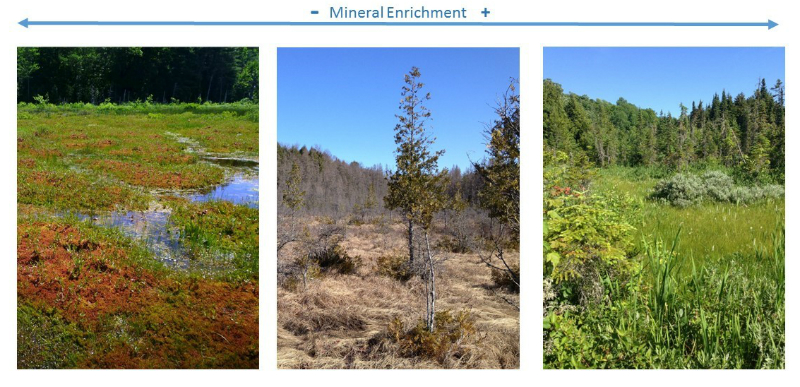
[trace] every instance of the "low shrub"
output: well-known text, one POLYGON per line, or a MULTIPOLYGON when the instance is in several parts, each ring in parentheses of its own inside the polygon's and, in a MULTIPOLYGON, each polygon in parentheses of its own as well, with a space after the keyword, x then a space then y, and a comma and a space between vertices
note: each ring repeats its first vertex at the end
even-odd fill
POLYGON ((362 260, 360 256, 350 256, 344 248, 337 243, 325 249, 314 251, 309 254, 309 258, 316 263, 322 272, 336 272, 340 274, 352 274, 356 273, 358 268, 362 265, 362 260))
POLYGON ((408 261, 408 258, 402 255, 384 255, 377 258, 377 274, 389 277, 402 282, 407 281, 413 277, 413 271, 408 261))
POLYGON ((696 176, 691 174, 682 174, 678 173, 670 178, 659 181, 655 187, 651 197, 664 200, 676 206, 685 207, 699 202, 702 198, 705 192, 702 180, 696 176))
POLYGON ((460 238, 454 235, 453 237, 445 236, 437 242, 436 247, 442 250, 460 254, 468 253, 472 252, 472 244, 468 237, 464 238, 460 238))
POLYGON ((337 221, 333 218, 329 216, 319 216, 316 218, 319 223, 323 225, 335 225, 337 221))
POLYGON ((355 226, 361 226, 365 224, 365 222, 361 217, 355 216, 350 216, 347 222, 348 225, 355 226))
POLYGON ((777 185, 765 185, 767 186, 743 187, 736 187, 731 193, 729 200, 734 203, 750 203, 771 198, 779 198, 784 196, 785 190, 783 186, 777 185))
MULTIPOLYGON (((515 281, 511 274, 506 270, 501 270, 493 268, 491 272, 491 277, 494 284, 496 288, 502 288, 514 293, 519 293, 520 289, 519 284, 515 281)), ((520 278, 520 270, 519 265, 510 265, 510 268, 516 278, 520 278)))
POLYGON ((739 204, 745 204, 771 198, 778 198, 784 196, 784 188, 779 185, 753 186, 736 186, 733 179, 722 171, 707 171, 701 177, 691 174, 677 174, 669 178, 659 181, 652 192, 651 197, 679 207, 685 207, 699 203, 703 201, 728 202, 739 204))
POLYGON ((707 171, 702 175, 702 179, 705 186, 705 192, 708 197, 716 201, 729 201, 734 187, 734 179, 723 172, 719 171, 707 171))
POLYGON ((450 358, 461 359, 469 354, 469 349, 463 342, 476 333, 474 319, 469 312, 465 310, 454 314, 449 310, 436 312, 433 332, 428 329, 424 321, 420 320, 413 328, 407 329, 400 318, 396 318, 388 325, 387 332, 390 340, 399 345, 401 357, 421 357, 434 360, 444 365, 450 358))
POLYGON ((300 290, 304 290, 308 287, 308 282, 319 277, 321 273, 321 270, 318 264, 308 255, 302 255, 292 260, 288 275, 280 282, 282 287, 290 291, 296 291, 300 290))

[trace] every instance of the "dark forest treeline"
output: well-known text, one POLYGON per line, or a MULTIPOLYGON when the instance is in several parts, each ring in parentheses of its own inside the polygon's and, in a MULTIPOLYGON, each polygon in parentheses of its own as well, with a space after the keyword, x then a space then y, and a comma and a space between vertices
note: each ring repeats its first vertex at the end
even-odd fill
POLYGON ((583 153, 599 166, 625 165, 630 166, 656 166, 661 165, 680 170, 697 163, 719 165, 737 170, 745 177, 762 181, 784 181, 785 128, 784 84, 779 79, 770 89, 763 78, 749 97, 742 93, 735 96, 730 93, 715 94, 710 103, 692 102, 691 108, 680 103, 681 112, 678 117, 635 106, 621 97, 615 104, 606 101, 564 92, 559 84, 548 79, 544 81, 544 137, 546 147, 551 150, 559 150, 573 155, 583 153))
MULTIPOLYGON (((293 163, 298 165, 301 177, 300 190, 305 191, 303 208, 306 213, 317 215, 342 216, 361 213, 383 213, 384 204, 383 199, 388 191, 386 176, 387 169, 380 165, 366 167, 357 162, 345 162, 332 155, 329 151, 316 147, 309 148, 305 146, 287 146, 278 144, 278 198, 282 197, 293 163)), ((460 191, 463 199, 471 205, 477 205, 481 180, 472 167, 462 172, 459 167, 455 166, 449 170, 448 196, 452 197, 460 191)))
POLYGON ((112 47, 108 48, 86 47, 69 48, 55 47, 31 48, 18 48, 17 75, 17 102, 32 102, 36 96, 43 96, 53 103, 68 103, 79 102, 96 104, 104 102, 121 103, 139 100, 166 103, 178 101, 187 102, 233 102, 247 98, 255 101, 258 97, 258 48, 196 48, 112 47))

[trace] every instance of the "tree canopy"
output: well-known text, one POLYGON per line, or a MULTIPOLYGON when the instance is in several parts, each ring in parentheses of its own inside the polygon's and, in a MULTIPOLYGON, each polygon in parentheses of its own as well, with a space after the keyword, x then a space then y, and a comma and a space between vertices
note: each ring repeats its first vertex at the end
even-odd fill
POLYGON ((116 103, 140 100, 166 103, 175 101, 192 102, 231 102, 246 99, 256 100, 258 96, 258 48, 239 47, 235 48, 149 47, 20 47, 17 52, 17 102, 32 102, 37 95, 46 96, 52 103, 69 103, 78 102, 99 104, 106 101, 116 103))
POLYGON ((564 92, 559 84, 547 78, 544 82, 544 138, 546 146, 551 152, 562 151, 568 154, 584 153, 598 166, 624 165, 631 166, 647 166, 664 165, 680 171, 695 163, 716 164, 735 169, 752 179, 784 182, 785 128, 784 83, 778 79, 772 88, 768 88, 766 81, 762 78, 749 98, 743 92, 737 95, 724 91, 713 96, 710 103, 692 102, 690 107, 676 101, 681 110, 678 116, 636 106, 621 98, 615 103, 564 92))

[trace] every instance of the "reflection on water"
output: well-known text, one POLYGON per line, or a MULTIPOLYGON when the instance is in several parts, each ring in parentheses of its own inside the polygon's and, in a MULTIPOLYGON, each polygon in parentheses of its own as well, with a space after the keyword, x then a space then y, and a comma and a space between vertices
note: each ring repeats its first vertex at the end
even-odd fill
POLYGON ((157 259, 169 266, 182 269, 188 269, 191 263, 184 252, 181 245, 178 231, 170 225, 169 217, 170 213, 165 211, 130 211, 128 212, 113 212, 101 215, 90 216, 83 214, 75 214, 81 219, 101 226, 118 228, 126 236, 144 241, 146 245, 154 254, 157 259))
POLYGON ((216 157, 207 156, 201 158, 204 160, 224 167, 245 168, 252 168, 258 170, 259 162, 255 160, 238 158, 234 158, 216 157))
POLYGON ((230 181, 225 184, 214 187, 210 192, 190 194, 187 198, 192 201, 203 202, 214 200, 220 200, 229 201, 235 204, 239 204, 246 205, 252 208, 258 208, 259 204, 259 180, 256 167, 256 174, 237 172, 230 181))
MULTIPOLYGON (((180 231, 170 222, 170 210, 156 210, 120 212, 112 212, 99 215, 75 214, 78 218, 101 226, 117 228, 129 237, 143 241, 158 260, 171 267, 184 270, 196 268, 213 271, 226 269, 233 258, 230 254, 215 254, 198 257, 204 252, 188 251, 180 243, 180 231)), ((204 191, 184 192, 174 192, 177 196, 182 196, 193 202, 204 202, 214 200, 221 200, 255 208, 259 206, 259 189, 258 162, 250 160, 212 157, 204 157, 206 161, 225 167, 231 176, 225 183, 204 191)))

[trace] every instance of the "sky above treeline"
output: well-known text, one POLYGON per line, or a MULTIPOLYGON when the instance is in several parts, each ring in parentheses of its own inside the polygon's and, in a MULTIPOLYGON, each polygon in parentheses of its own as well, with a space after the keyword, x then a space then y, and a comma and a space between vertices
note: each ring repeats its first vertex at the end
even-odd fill
POLYGON ((345 161, 357 161, 368 167, 378 164, 394 168, 394 134, 404 77, 414 65, 420 69, 423 90, 432 94, 426 104, 432 115, 427 127, 436 138, 433 150, 445 149, 446 153, 440 158, 439 167, 458 165, 463 170, 472 162, 484 158, 485 145, 484 128, 496 117, 493 109, 510 84, 510 78, 519 79, 519 50, 515 48, 280 48, 278 52, 278 142, 285 145, 318 146, 345 161))
POLYGON ((721 94, 723 90, 734 95, 742 93, 749 97, 756 89, 760 78, 764 78, 770 89, 778 78, 785 82, 785 56, 783 47, 700 47, 684 48, 664 47, 652 48, 630 47, 604 48, 590 47, 544 48, 544 77, 562 85, 565 91, 588 96, 593 99, 599 98, 614 103, 621 97, 638 106, 676 115, 680 113, 680 102, 690 108, 693 101, 710 103, 715 93, 721 94))

